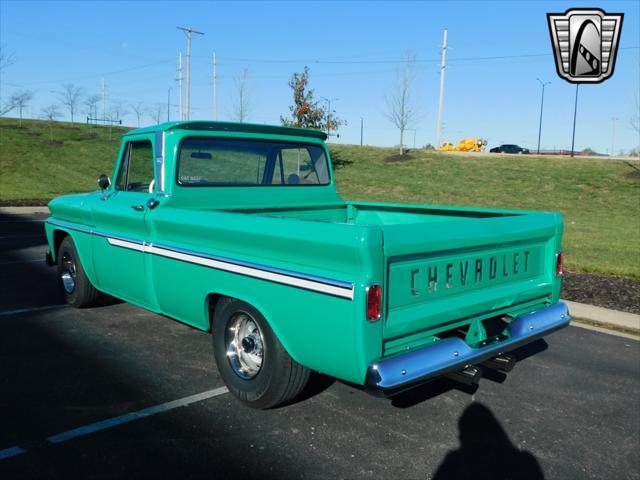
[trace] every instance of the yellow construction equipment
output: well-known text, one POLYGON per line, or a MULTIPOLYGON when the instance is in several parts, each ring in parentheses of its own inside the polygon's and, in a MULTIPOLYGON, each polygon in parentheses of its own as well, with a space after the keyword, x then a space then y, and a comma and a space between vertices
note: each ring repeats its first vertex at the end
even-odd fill
POLYGON ((449 142, 444 143, 437 149, 440 151, 460 151, 464 152, 471 151, 479 152, 484 150, 487 144, 487 140, 480 138, 468 138, 460 141, 458 145, 456 146, 449 142))

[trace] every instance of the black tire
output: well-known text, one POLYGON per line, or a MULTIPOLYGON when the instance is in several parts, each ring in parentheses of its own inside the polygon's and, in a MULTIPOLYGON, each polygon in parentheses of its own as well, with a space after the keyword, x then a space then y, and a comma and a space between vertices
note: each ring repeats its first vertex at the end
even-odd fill
POLYGON ((225 298, 219 300, 214 313, 212 332, 214 355, 218 369, 230 392, 242 402, 250 407, 258 409, 268 409, 291 402, 304 388, 308 382, 310 371, 290 357, 261 313, 249 304, 235 299, 225 298), (239 355, 228 355, 228 350, 233 350, 234 338, 238 338, 233 327, 237 330, 239 320, 257 326, 252 335, 243 338, 240 347, 246 355, 246 344, 253 345, 251 353, 255 353, 259 345, 261 354, 261 364, 257 371, 244 373, 237 371, 242 365, 239 355), (244 342, 248 337, 257 340, 244 342))
POLYGON ((80 261, 78 253, 74 243, 71 237, 67 236, 61 243, 57 253, 57 270, 64 296, 67 303, 77 308, 84 308, 96 305, 102 294, 93 286, 88 278, 80 261))

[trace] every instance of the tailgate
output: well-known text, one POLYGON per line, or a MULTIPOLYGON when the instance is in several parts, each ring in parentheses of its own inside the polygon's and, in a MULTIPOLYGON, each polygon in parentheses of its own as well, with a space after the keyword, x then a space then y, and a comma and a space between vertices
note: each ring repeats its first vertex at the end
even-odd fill
POLYGON ((384 243, 387 272, 387 312, 384 330, 384 340, 400 339, 421 332, 433 335, 475 318, 514 312, 530 305, 549 303, 557 293, 559 283, 555 279, 555 255, 560 248, 558 241, 562 218, 556 214, 524 213, 496 218, 467 219, 448 223, 445 227, 436 228, 432 225, 398 225, 384 229, 384 243))

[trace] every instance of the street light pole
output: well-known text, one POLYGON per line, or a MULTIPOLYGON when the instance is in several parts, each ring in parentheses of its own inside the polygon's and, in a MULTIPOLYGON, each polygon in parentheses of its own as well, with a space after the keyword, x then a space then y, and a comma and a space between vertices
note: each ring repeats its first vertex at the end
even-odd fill
POLYGON ((167 122, 171 121, 170 120, 170 96, 172 87, 170 87, 168 88, 167 101, 167 122))
POLYGON ((442 128, 443 104, 444 89, 445 73, 446 66, 447 38, 447 28, 445 28, 442 49, 442 54, 440 70, 440 89, 438 105, 437 127, 436 134, 436 148, 440 147, 442 128))
POLYGON ((323 97, 321 96, 320 98, 328 103, 327 124, 326 129, 327 127, 327 137, 330 137, 331 124, 330 122, 332 114, 331 106, 331 102, 339 100, 339 98, 329 98, 323 97))
POLYGON ((361 117, 360 128, 360 145, 362 148, 363 144, 363 117, 361 117))
POLYGON ((615 131, 616 121, 619 119, 616 117, 612 117, 612 134, 611 147, 611 151, 610 155, 612 158, 615 154, 614 145, 615 147, 615 131))
POLYGON ((572 141, 571 152, 570 157, 574 157, 575 134, 576 126, 577 107, 578 97, 578 90, 579 84, 576 84, 575 98, 574 109, 573 130, 572 137, 572 141))
POLYGON ((538 141, 537 150, 537 154, 541 154, 540 153, 541 131, 543 115, 544 95, 545 90, 545 86, 551 83, 552 82, 544 82, 538 78, 536 78, 539 83, 540 83, 542 88, 541 101, 540 113, 539 126, 538 141))

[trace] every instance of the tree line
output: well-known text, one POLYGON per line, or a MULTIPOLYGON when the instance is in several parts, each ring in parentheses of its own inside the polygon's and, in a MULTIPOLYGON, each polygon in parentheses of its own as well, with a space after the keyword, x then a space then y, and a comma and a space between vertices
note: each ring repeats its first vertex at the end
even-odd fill
MULTIPOLYGON (((57 92, 58 102, 47 105, 40 110, 40 117, 50 121, 58 120, 62 115, 61 109, 68 113, 71 122, 75 121, 79 113, 86 115, 87 123, 121 123, 122 117, 130 113, 135 116, 139 128, 145 115, 149 117, 158 125, 168 113, 164 103, 157 103, 150 105, 140 102, 126 104, 117 100, 111 100, 107 108, 106 101, 98 94, 87 94, 83 88, 67 82, 57 92), (103 101, 103 110, 99 119, 98 106, 103 101)), ((294 72, 288 83, 293 95, 293 102, 289 109, 289 116, 281 116, 280 120, 283 125, 324 130, 329 134, 336 131, 347 122, 337 116, 335 110, 315 98, 314 90, 309 87, 310 77, 309 68, 305 66, 302 72, 294 72)), ((398 70, 397 86, 387 97, 386 116, 399 131, 400 137, 400 154, 404 153, 404 135, 406 130, 411 128, 418 117, 413 100, 412 87, 415 76, 415 57, 408 55, 404 66, 398 70)), ((243 122, 247 120, 250 109, 250 99, 248 91, 249 71, 245 68, 234 80, 235 97, 233 102, 231 116, 234 121, 243 122)), ((17 110, 20 128, 25 110, 37 94, 34 90, 22 89, 12 93, 9 98, 0 105, 0 117, 17 110)), ((0 73, 15 62, 15 56, 6 53, 6 49, 0 47, 0 73)))

